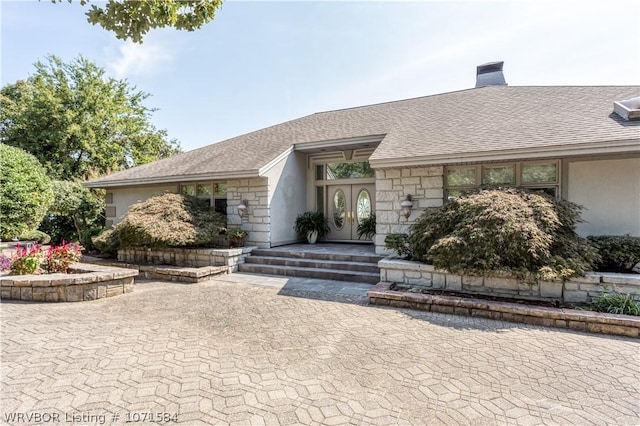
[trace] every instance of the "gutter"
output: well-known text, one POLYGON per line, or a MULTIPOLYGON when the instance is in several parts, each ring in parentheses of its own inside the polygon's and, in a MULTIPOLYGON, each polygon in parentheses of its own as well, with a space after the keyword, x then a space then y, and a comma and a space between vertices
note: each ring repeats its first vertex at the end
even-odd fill
POLYGON ((572 147, 566 145, 505 150, 483 152, 455 153, 426 156, 416 156, 409 158, 369 159, 372 168, 390 168, 450 164, 531 159, 554 157, 562 157, 588 155, 625 153, 640 154, 640 138, 627 140, 581 144, 572 147))
POLYGON ((87 188, 101 188, 122 187, 159 184, 176 183, 215 180, 225 180, 251 178, 260 176, 259 170, 248 170, 229 172, 218 172, 202 174, 184 175, 171 176, 147 178, 110 180, 111 181, 94 181, 84 182, 82 185, 87 188))

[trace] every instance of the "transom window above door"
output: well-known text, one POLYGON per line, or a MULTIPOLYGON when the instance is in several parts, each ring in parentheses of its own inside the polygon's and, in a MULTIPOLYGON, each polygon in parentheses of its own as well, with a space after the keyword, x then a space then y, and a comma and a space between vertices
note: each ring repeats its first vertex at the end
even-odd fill
POLYGON ((366 162, 347 162, 320 164, 316 165, 316 180, 329 180, 346 179, 369 178, 375 177, 375 171, 370 167, 369 162, 365 161, 366 162))

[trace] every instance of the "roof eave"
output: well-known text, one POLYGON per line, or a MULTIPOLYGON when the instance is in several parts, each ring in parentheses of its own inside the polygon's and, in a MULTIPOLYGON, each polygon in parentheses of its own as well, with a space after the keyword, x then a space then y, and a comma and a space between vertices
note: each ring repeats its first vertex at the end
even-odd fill
POLYGON ((217 172, 202 174, 167 176, 131 179, 124 179, 105 181, 94 181, 84 182, 83 186, 89 188, 102 188, 123 187, 175 183, 214 180, 226 180, 251 178, 260 176, 259 172, 256 168, 255 170, 247 170, 228 172, 217 172))
POLYGON ((640 154, 640 138, 635 139, 590 143, 585 144, 552 146, 494 151, 447 154, 427 156, 413 156, 409 158, 370 159, 370 163, 373 168, 386 168, 409 167, 431 165, 465 163, 475 162, 506 161, 521 159, 532 159, 548 157, 564 157, 573 156, 629 153, 634 154, 640 154))

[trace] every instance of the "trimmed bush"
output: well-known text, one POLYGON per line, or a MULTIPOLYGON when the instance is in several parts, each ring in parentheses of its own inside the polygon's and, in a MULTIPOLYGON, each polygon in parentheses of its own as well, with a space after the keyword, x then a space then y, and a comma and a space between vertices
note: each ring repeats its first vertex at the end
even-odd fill
POLYGON ((409 235, 404 233, 390 233, 385 238, 385 248, 393 250, 398 256, 402 257, 406 257, 407 259, 411 259, 413 254, 411 246, 409 242, 409 235))
POLYGON ((226 234, 230 247, 243 247, 249 234, 246 230, 240 229, 227 229, 226 234))
POLYGON ((410 242, 415 259, 432 264, 436 267, 454 272, 475 275, 513 275, 522 279, 566 279, 573 276, 579 276, 592 269, 594 263, 598 258, 596 250, 585 240, 575 233, 575 226, 580 220, 580 206, 566 201, 559 201, 545 195, 514 189, 498 189, 478 191, 452 200, 442 207, 427 209, 413 227, 410 242))
POLYGON ((598 249, 601 259, 597 264, 596 270, 606 272, 621 272, 626 273, 631 272, 634 265, 640 261, 640 237, 632 237, 627 235, 625 236, 590 236, 586 238, 598 249))
POLYGON ((47 244, 51 241, 51 237, 47 234, 41 231, 37 230, 33 230, 24 233, 19 236, 19 241, 33 241, 40 244, 47 244))
POLYGON ((119 244, 118 235, 113 229, 106 229, 96 236, 92 237, 92 242, 96 249, 97 249, 103 253, 111 255, 116 255, 119 244))
POLYGON ((204 246, 213 244, 214 239, 226 224, 226 217, 196 198, 168 193, 152 197, 145 201, 132 205, 121 222, 114 227, 113 234, 102 234, 93 240, 99 249, 104 248, 113 252, 113 246, 120 247, 145 247, 150 248, 196 246, 204 246))
POLYGON ((50 180, 47 176, 43 167, 34 156, 20 149, 0 143, 0 238, 5 239, 10 239, 37 228, 45 215, 53 197, 50 180))

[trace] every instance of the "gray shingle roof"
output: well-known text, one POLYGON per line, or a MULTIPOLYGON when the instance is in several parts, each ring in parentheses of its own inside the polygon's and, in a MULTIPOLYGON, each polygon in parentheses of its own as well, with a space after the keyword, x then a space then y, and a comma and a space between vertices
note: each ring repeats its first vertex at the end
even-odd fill
POLYGON ((583 144, 640 139, 640 122, 625 122, 612 112, 614 101, 640 96, 640 86, 588 86, 580 87, 554 86, 538 87, 490 86, 411 99, 318 113, 266 128, 155 162, 108 175, 89 182, 90 187, 126 181, 133 183, 157 180, 178 181, 184 176, 190 177, 232 174, 257 175, 259 170, 294 144, 342 139, 381 134, 386 135, 371 157, 372 163, 394 160, 400 161, 421 158, 456 156, 472 153, 483 153, 507 150, 543 149, 560 146, 569 147, 583 144))

